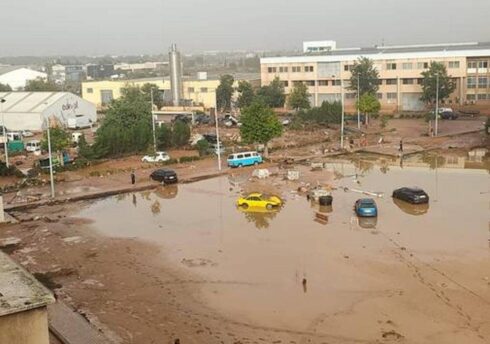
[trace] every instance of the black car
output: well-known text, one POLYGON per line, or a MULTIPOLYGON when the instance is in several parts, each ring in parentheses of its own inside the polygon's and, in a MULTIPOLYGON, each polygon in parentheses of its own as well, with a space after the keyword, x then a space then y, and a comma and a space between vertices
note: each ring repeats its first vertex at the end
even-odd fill
POLYGON ((450 120, 454 120, 458 118, 458 116, 455 112, 449 111, 445 111, 439 114, 441 119, 450 120))
POLYGON ((393 191, 392 197, 409 203, 416 204, 423 204, 429 202, 429 197, 425 191, 419 188, 413 188, 403 187, 393 191))
POLYGON ((176 183, 178 182, 178 178, 176 172, 172 170, 168 169, 160 169, 153 171, 150 176, 150 178, 156 181, 166 184, 176 183))
POLYGON ((213 144, 217 144, 217 136, 214 134, 204 134, 203 137, 207 142, 208 140, 208 143, 213 144))

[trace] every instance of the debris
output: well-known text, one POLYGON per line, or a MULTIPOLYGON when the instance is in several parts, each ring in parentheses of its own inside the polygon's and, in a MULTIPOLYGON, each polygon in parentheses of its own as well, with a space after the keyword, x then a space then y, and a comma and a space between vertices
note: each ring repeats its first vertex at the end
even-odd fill
POLYGON ((315 220, 320 223, 326 225, 328 223, 329 217, 328 215, 317 212, 315 214, 315 220))
POLYGON ((349 191, 363 194, 367 195, 381 198, 385 194, 382 192, 374 192, 361 190, 347 187, 343 187, 343 189, 345 192, 349 191))
POLYGON ((324 166, 323 162, 312 162, 310 166, 312 170, 316 171, 321 170, 325 167, 324 166))
POLYGON ((267 178, 271 175, 269 170, 267 169, 257 169, 253 171, 252 176, 260 179, 264 179, 267 178))
POLYGON ((299 180, 299 175, 300 177, 299 171, 295 170, 288 170, 287 173, 287 179, 291 181, 298 180, 299 180))

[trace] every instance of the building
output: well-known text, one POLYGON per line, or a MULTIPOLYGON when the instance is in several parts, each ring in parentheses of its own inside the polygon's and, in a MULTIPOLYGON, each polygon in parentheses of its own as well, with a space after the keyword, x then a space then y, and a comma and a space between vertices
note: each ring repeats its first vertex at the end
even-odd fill
POLYGON ((163 70, 167 65, 168 67, 168 62, 146 62, 142 63, 119 63, 114 66, 114 68, 116 71, 131 72, 150 72, 154 71, 163 70))
POLYGON ((4 66, 0 68, 0 84, 9 85, 12 90, 23 90, 29 81, 41 78, 45 80, 48 78, 46 73, 36 71, 28 68, 16 66, 4 66))
POLYGON ((111 77, 116 74, 115 71, 114 64, 89 64, 87 65, 86 66, 86 73, 87 79, 95 80, 102 79, 106 79, 111 77))
POLYGON ((30 274, 14 262, 4 253, 0 251, 0 343, 17 344, 49 344, 49 333, 48 326, 47 305, 51 304, 55 302, 53 295, 44 287, 30 274))
POLYGON ((5 100, 0 106, 0 119, 5 119, 5 126, 10 130, 29 130, 38 131, 42 130, 44 121, 49 117, 52 122, 54 119, 62 126, 67 126, 68 119, 80 116, 87 116, 95 124, 97 117, 95 105, 73 94, 66 92, 0 92, 0 98, 5 100))
POLYGON ((309 41, 303 42, 303 52, 306 53, 319 53, 326 52, 334 50, 336 50, 336 41, 326 40, 328 41, 309 41))
POLYGON ((355 112, 356 94, 347 89, 351 75, 350 71, 355 61, 360 57, 370 58, 379 72, 380 84, 377 96, 381 104, 381 112, 388 113, 425 110, 426 105, 420 99, 422 92, 421 86, 422 78, 421 73, 429 67, 431 60, 444 63, 457 88, 445 103, 455 107, 470 104, 490 105, 490 42, 486 43, 466 43, 400 46, 387 46, 366 48, 333 49, 328 52, 297 56, 261 58, 261 85, 268 85, 275 77, 279 77, 285 85, 286 93, 290 92, 295 83, 302 82, 306 84, 311 95, 310 101, 313 106, 319 106, 324 101, 340 100, 343 92, 346 111, 355 112), (345 89, 342 93, 342 83, 345 89))
MULTIPOLYGON (((121 90, 128 86, 142 86, 147 83, 156 84, 164 95, 164 99, 169 101, 172 99, 171 92, 171 84, 169 78, 145 78, 147 79, 123 80, 99 81, 86 82, 82 83, 82 97, 89 102, 96 104, 97 108, 101 109, 108 105, 114 99, 118 99, 121 95, 121 90)), ((216 89, 220 83, 219 78, 203 79, 204 75, 200 74, 201 79, 197 78, 183 78, 183 97, 189 106, 196 105, 201 105, 207 108, 215 107, 216 95, 216 89)), ((235 86, 238 87, 238 80, 247 80, 256 86, 260 85, 259 75, 255 74, 237 74, 235 77, 235 86)))
POLYGON ((80 65, 58 65, 60 64, 51 66, 51 79, 57 83, 74 82, 80 83, 84 79, 85 75, 84 66, 80 65))

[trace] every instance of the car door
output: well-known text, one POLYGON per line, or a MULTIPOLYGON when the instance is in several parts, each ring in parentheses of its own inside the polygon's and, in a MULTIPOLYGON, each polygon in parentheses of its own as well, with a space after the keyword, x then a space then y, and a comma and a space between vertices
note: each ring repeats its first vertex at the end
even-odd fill
POLYGON ((250 207, 256 207, 260 205, 260 198, 255 196, 251 196, 247 198, 247 202, 250 207))

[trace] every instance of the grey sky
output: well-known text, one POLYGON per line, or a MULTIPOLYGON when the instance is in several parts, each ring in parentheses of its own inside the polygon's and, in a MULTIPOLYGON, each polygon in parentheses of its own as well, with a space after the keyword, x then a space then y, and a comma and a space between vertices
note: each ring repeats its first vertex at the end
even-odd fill
POLYGON ((365 46, 382 43, 391 44, 473 41, 490 41, 490 26, 488 22, 490 0, 258 0, 4 0, 0 11, 0 56, 27 55, 69 55, 138 54, 166 52, 170 43, 175 42, 185 51, 220 50, 271 50, 300 48, 303 40, 333 39, 337 41, 338 46, 365 46))

